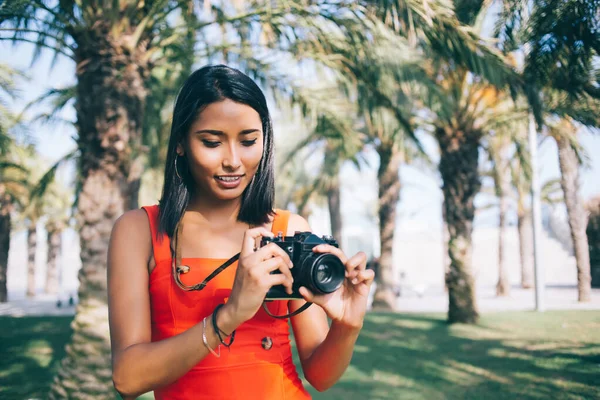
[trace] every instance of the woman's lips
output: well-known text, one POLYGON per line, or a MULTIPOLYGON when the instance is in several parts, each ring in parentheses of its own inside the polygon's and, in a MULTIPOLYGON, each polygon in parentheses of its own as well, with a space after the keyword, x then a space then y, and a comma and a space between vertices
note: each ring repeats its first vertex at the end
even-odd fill
POLYGON ((224 175, 222 176, 215 176, 215 179, 219 185, 220 186, 226 189, 232 189, 237 187, 240 185, 243 175, 237 175, 233 176, 229 175, 229 176, 224 175))

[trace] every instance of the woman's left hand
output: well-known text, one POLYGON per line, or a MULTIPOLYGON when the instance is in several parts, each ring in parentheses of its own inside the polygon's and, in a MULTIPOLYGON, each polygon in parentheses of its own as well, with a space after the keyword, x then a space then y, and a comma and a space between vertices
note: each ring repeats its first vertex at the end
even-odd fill
POLYGON ((366 268, 366 264, 367 258, 365 253, 360 252, 348 259, 339 248, 325 244, 316 246, 313 250, 317 253, 330 253, 336 256, 341 260, 345 267, 345 279, 343 285, 336 291, 332 293, 320 295, 315 295, 305 287, 300 287, 300 293, 306 301, 314 303, 322 307, 328 316, 333 321, 349 327, 358 329, 362 328, 363 322, 367 307, 367 299, 374 277, 374 271, 366 268))

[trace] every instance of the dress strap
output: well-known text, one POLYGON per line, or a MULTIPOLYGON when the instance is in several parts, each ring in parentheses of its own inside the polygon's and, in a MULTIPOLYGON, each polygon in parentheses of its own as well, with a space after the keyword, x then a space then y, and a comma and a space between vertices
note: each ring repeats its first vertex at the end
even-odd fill
POLYGON ((272 234, 277 235, 280 231, 284 237, 287 235, 288 223, 291 212, 286 210, 282 210, 276 209, 274 218, 272 226, 272 234))
POLYGON ((162 261, 171 259, 170 240, 166 234, 159 234, 158 224, 159 226, 159 208, 157 204, 152 206, 146 206, 142 207, 146 212, 149 220, 152 239, 153 255, 156 263, 162 261))

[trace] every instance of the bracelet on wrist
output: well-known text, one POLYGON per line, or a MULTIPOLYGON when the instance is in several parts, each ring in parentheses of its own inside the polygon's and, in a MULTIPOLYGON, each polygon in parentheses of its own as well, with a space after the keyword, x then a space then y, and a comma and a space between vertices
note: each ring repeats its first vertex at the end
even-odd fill
POLYGON ((213 328, 215 331, 221 343, 222 344, 228 348, 233 344, 235 336, 235 330, 230 334, 229 335, 224 332, 218 327, 217 322, 217 314, 220 308, 224 306, 224 304, 219 304, 214 310, 212 316, 212 320, 213 328), (227 337, 229 337, 229 342, 225 342, 221 334, 222 333, 227 337))
POLYGON ((218 353, 213 350, 210 346, 207 339, 206 332, 206 316, 203 320, 203 324, 202 337, 203 343, 208 350, 216 357, 220 357, 220 345, 218 345, 218 353))

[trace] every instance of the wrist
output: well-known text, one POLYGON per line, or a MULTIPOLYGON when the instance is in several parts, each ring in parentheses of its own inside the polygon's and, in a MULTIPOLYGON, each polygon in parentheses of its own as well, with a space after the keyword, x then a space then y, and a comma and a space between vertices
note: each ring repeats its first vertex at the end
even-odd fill
POLYGON ((234 318, 233 307, 227 303, 218 310, 216 317, 218 328, 223 332, 229 335, 241 325, 241 322, 239 322, 234 318))
POLYGON ((363 326, 363 322, 362 320, 358 323, 349 323, 339 320, 332 320, 330 330, 334 330, 347 335, 353 335, 358 336, 363 326))

